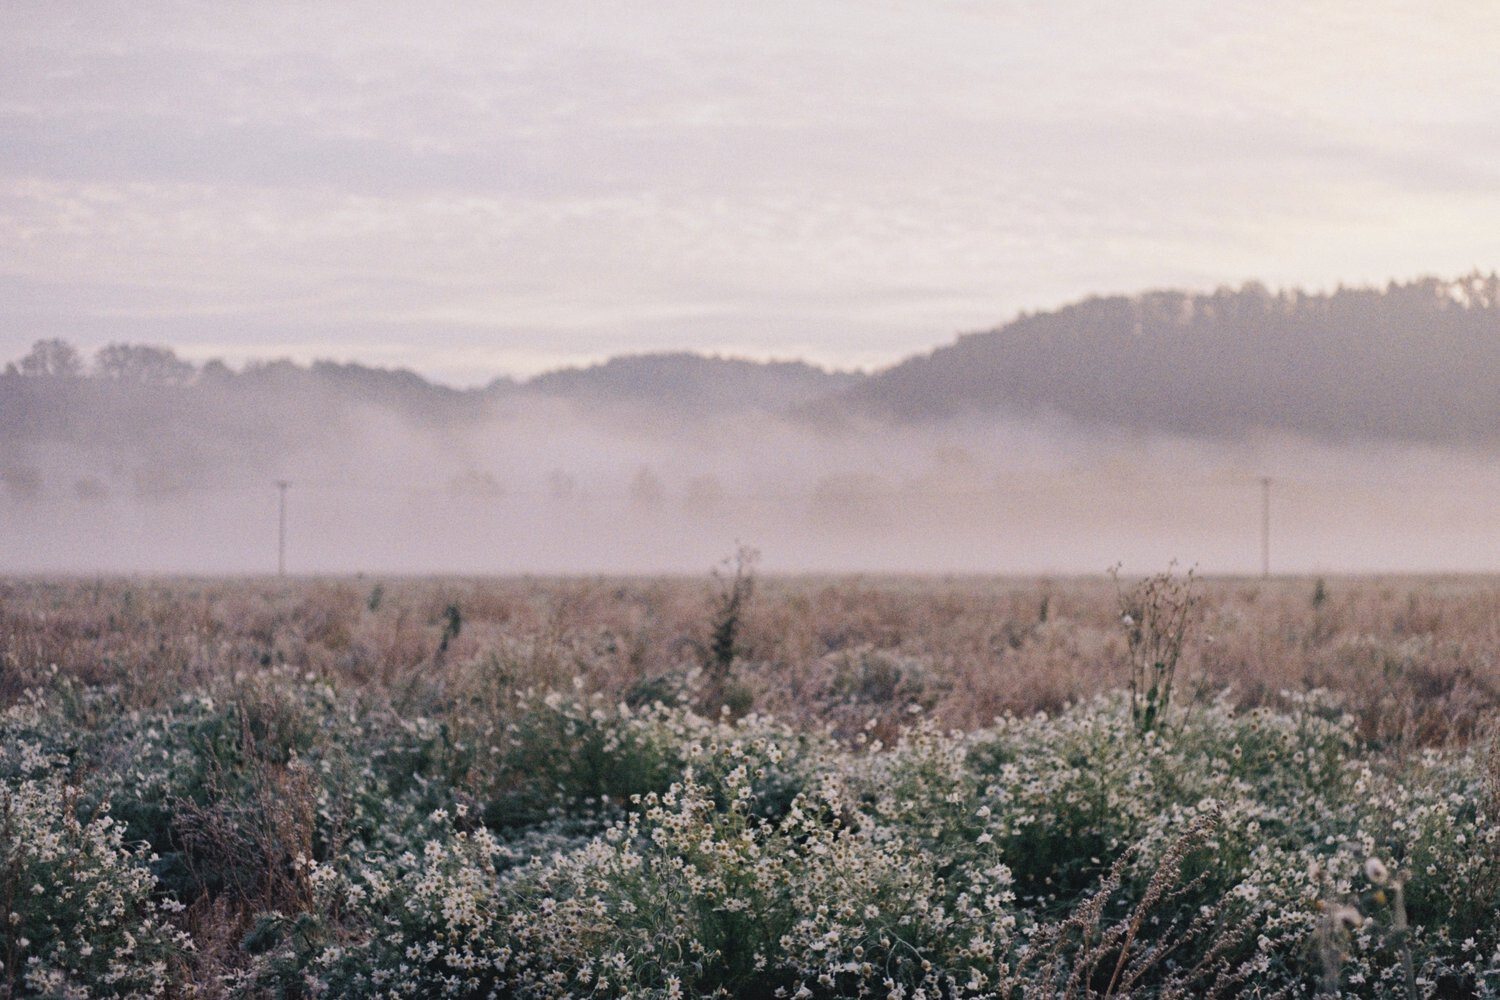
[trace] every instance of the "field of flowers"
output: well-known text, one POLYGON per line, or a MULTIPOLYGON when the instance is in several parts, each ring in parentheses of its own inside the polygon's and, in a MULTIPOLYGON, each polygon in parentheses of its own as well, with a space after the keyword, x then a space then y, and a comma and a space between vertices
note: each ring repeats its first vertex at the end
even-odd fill
POLYGON ((711 581, 0 581, 0 997, 609 997, 1496 996, 1500 994, 1500 751, 1495 732, 1500 585, 1481 580, 1188 581, 766 580, 727 573, 711 581))

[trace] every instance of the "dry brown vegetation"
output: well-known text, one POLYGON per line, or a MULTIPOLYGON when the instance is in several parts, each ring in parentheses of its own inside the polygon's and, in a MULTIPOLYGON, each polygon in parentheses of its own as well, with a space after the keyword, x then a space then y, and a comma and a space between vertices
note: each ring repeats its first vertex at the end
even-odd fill
MULTIPOLYGON (((735 613, 731 666, 715 678, 714 630, 723 612, 724 588, 705 577, 592 579, 13 579, 0 582, 0 700, 10 702, 54 670, 90 685, 118 684, 128 702, 147 707, 211 680, 284 665, 350 686, 371 683, 395 692, 503 680, 506 687, 576 685, 620 699, 647 699, 668 690, 711 710, 770 712, 791 723, 850 734, 874 722, 881 733, 894 733, 910 704, 919 704, 945 726, 971 729, 1005 713, 1050 711, 1129 681, 1118 586, 1108 579, 940 578, 762 578, 735 613)), ((1243 705, 1275 704, 1283 692, 1327 688, 1345 698, 1365 738, 1396 747, 1465 740, 1500 703, 1500 581, 1486 577, 1197 580, 1198 619, 1189 635, 1177 684, 1182 695, 1229 688, 1243 705)))

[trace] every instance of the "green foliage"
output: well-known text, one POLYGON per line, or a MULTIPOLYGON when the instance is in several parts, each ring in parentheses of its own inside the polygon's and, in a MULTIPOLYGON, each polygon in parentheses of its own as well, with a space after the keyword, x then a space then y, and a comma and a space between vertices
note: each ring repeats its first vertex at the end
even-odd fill
POLYGON ((491 759, 476 771, 477 791, 484 801, 485 822, 497 830, 529 827, 564 814, 578 820, 606 815, 623 807, 631 796, 665 788, 678 764, 667 712, 651 704, 639 712, 624 706, 605 706, 601 700, 551 693, 533 700, 524 699, 517 705, 515 717, 494 735, 491 759))
POLYGON ((169 924, 170 915, 183 907, 169 898, 153 899, 155 881, 148 866, 151 860, 145 845, 127 846, 122 826, 101 807, 92 818, 81 818, 77 809, 79 790, 67 783, 59 758, 46 754, 35 743, 0 743, 0 996, 143 998, 167 996, 180 971, 177 964, 189 945, 184 935, 169 924))
POLYGON ((752 549, 742 546, 728 563, 733 572, 726 576, 716 571, 715 576, 719 589, 711 621, 706 653, 705 668, 712 680, 726 679, 741 651, 738 642, 744 614, 754 590, 754 565, 759 555, 752 549))
POLYGON ((192 960, 174 899, 240 915, 224 932, 225 957, 193 989, 239 996, 574 997, 982 997, 1238 995, 1253 984, 1267 993, 1402 995, 1409 977, 1422 991, 1492 996, 1500 987, 1500 757, 1491 742, 1395 757, 1358 738, 1355 720, 1326 695, 1284 695, 1278 709, 1239 710, 1228 697, 1174 707, 1170 723, 1141 730, 1141 692, 1117 691, 1048 715, 1005 716, 975 731, 944 731, 919 705, 928 672, 909 661, 850 650, 840 697, 861 705, 901 697, 911 720, 888 746, 863 735, 845 742, 755 714, 707 716, 642 694, 633 704, 584 690, 513 690, 505 678, 448 664, 447 685, 414 688, 397 709, 374 689, 342 690, 285 667, 219 679, 150 708, 124 709, 119 691, 58 681, 0 714, 5 868, 0 872, 1 938, 11 995, 159 996, 185 983, 192 960))
POLYGON ((450 603, 445 606, 443 613, 443 625, 437 655, 439 661, 446 654, 452 641, 458 637, 462 630, 462 611, 458 604, 450 603))

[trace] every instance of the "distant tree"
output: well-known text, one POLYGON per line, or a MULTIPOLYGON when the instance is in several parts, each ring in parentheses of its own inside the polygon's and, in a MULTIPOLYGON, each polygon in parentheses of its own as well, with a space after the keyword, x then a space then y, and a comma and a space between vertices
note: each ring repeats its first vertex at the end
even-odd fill
POLYGON ((234 377, 234 372, 222 359, 214 358, 206 362, 202 367, 199 373, 200 380, 219 382, 228 381, 234 377))
POLYGON ((113 343, 99 350, 95 356, 95 371, 100 376, 118 381, 157 384, 182 384, 190 381, 196 371, 192 364, 179 358, 170 348, 148 345, 113 343))
POLYGON ((309 369, 303 367, 288 358, 271 359, 249 359, 243 364, 237 377, 237 383, 246 386, 287 390, 308 385, 309 369))
POLYGON ((665 500, 666 492, 661 480, 648 466, 642 466, 632 480, 629 491, 632 506, 638 509, 659 509, 665 500))
POLYGON ((82 374, 83 362, 81 355, 72 345, 60 339, 47 339, 37 341, 26 356, 19 360, 19 373, 28 376, 42 376, 76 378, 82 374))
POLYGON ((272 359, 249 359, 243 367, 243 374, 272 377, 289 377, 304 374, 308 371, 287 357, 272 359))

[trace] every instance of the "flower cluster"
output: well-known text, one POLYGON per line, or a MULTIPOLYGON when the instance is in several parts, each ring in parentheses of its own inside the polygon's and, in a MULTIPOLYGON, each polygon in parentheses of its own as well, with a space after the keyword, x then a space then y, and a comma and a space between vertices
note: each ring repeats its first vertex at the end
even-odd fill
POLYGON ((917 845, 863 810, 844 776, 831 770, 770 817, 756 785, 767 781, 782 752, 752 724, 683 747, 689 761, 676 783, 633 797, 630 813, 581 846, 514 867, 511 849, 488 832, 455 830, 379 869, 367 867, 329 884, 342 906, 361 905, 373 914, 363 950, 331 949, 317 959, 339 989, 366 995, 525 996, 793 995, 939 995, 963 985, 977 990, 1003 976, 1016 922, 1008 870, 996 857, 951 879, 917 845))
POLYGON ((1280 708, 1239 711, 1227 697, 1183 706, 1143 733, 1123 692, 1044 715, 1006 716, 979 730, 944 731, 917 705, 889 745, 843 726, 819 734, 760 716, 706 718, 679 704, 612 702, 580 690, 453 691, 400 703, 276 667, 126 711, 111 690, 53 688, 0 714, 5 862, 2 980, 12 995, 158 996, 192 965, 173 898, 237 907, 243 923, 208 989, 244 996, 476 997, 1009 997, 1109 991, 1139 995, 1234 995, 1250 984, 1287 994, 1499 993, 1500 774, 1491 744, 1397 757, 1359 738, 1356 724, 1327 696, 1286 696, 1280 708))
POLYGON ((189 946, 184 935, 170 926, 170 917, 182 907, 170 899, 153 900, 155 881, 147 865, 154 859, 124 843, 122 826, 103 809, 86 822, 76 812, 78 790, 67 783, 62 772, 65 761, 34 743, 14 742, 0 750, 0 939, 0 995, 15 996, 142 998, 165 996, 172 981, 174 964, 189 946))

